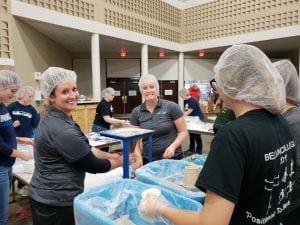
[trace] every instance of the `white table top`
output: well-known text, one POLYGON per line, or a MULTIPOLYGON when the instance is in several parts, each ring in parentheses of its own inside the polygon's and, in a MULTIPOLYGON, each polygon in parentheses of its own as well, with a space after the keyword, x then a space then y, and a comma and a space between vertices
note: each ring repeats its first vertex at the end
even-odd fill
POLYGON ((120 143, 121 143, 120 140, 115 139, 113 138, 102 136, 100 134, 93 132, 87 134, 86 135, 88 138, 90 146, 97 147, 105 147, 109 145, 120 143))
POLYGON ((200 117, 194 116, 186 116, 185 119, 188 131, 191 133, 197 133, 202 134, 200 133, 214 135, 213 128, 213 123, 207 122, 203 122, 198 118, 200 117))
POLYGON ((207 119, 211 121, 215 121, 217 117, 218 116, 208 116, 207 119))
POLYGON ((123 127, 121 128, 117 128, 108 130, 100 131, 99 133, 103 136, 111 137, 123 140, 126 139, 133 139, 151 134, 155 131, 153 130, 146 129, 135 127, 123 127))

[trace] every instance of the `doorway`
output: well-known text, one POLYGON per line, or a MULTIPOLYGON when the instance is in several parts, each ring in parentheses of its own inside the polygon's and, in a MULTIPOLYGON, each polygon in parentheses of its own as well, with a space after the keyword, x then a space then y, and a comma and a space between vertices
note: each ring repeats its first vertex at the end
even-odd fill
POLYGON ((160 97, 160 98, 172 101, 178 104, 178 81, 176 80, 159 80, 160 97))
POLYGON ((141 104, 141 96, 138 85, 139 78, 107 78, 107 86, 114 88, 115 92, 115 97, 112 103, 112 105, 114 109, 114 114, 119 114, 118 117, 128 118, 128 114, 131 114, 132 110, 137 106, 141 104))

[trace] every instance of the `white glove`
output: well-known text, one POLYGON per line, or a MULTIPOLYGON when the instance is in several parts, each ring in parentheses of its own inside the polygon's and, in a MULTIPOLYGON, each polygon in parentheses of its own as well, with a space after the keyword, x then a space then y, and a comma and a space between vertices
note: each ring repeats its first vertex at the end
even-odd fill
POLYGON ((169 204, 167 200, 161 195, 159 196, 151 195, 147 195, 144 199, 143 197, 138 208, 141 215, 145 218, 152 221, 153 220, 155 220, 162 216, 163 211, 167 208, 169 204))

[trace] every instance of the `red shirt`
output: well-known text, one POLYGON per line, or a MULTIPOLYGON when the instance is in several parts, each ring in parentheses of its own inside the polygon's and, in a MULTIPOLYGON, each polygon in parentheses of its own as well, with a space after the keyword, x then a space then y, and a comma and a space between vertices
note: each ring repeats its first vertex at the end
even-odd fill
POLYGON ((192 97, 197 101, 199 101, 199 96, 201 93, 201 91, 199 87, 196 88, 190 87, 188 90, 191 96, 192 97))

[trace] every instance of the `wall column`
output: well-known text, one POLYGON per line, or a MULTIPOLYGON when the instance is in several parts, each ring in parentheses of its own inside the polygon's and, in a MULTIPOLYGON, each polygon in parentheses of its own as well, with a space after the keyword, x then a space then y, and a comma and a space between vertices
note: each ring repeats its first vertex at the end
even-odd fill
POLYGON ((91 56, 92 72, 93 92, 93 100, 99 102, 100 102, 101 98, 100 93, 101 93, 101 89, 100 70, 100 41, 99 34, 92 34, 91 39, 91 56))
MULTIPOLYGON (((184 53, 182 52, 180 52, 178 56, 178 88, 179 90, 184 87, 184 53)), ((183 100, 180 96, 179 99, 178 97, 179 101, 180 102, 178 102, 180 106, 183 106, 183 100)))
POLYGON ((143 44, 141 50, 141 76, 149 74, 148 73, 148 45, 143 44))

